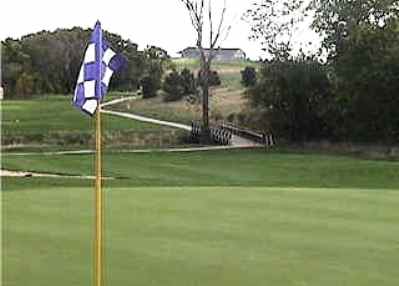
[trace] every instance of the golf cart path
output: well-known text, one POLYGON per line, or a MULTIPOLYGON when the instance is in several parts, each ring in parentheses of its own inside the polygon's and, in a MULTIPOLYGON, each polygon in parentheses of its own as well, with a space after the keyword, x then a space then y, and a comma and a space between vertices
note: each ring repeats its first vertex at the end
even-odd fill
MULTIPOLYGON (((96 176, 91 176, 71 175, 64 174, 44 173, 25 171, 13 171, 0 169, 0 177, 19 177, 17 178, 26 177, 32 177, 53 178, 58 178, 79 179, 85 179, 94 180, 96 176)), ((107 180, 111 179, 115 179, 113 178, 108 177, 104 177, 102 178, 107 180)))
MULTIPOLYGON (((157 149, 149 149, 127 150, 110 151, 106 153, 157 153, 192 152, 208 151, 227 150, 240 149, 259 148, 263 146, 252 141, 233 134, 232 141, 232 145, 226 146, 207 146, 199 147, 179 148, 157 149)), ((115 116, 137 121, 180 129, 191 132, 192 127, 190 126, 178 123, 154 119, 129 113, 113 111, 106 109, 102 109, 105 107, 111 106, 126 101, 133 100, 137 100, 137 97, 128 97, 120 99, 114 100, 101 104, 101 113, 106 114, 111 116, 115 116)), ((42 152, 29 152, 3 153, 2 156, 46 156, 69 155, 90 155, 96 152, 93 150, 78 150, 76 151, 64 151, 42 152)))
MULTIPOLYGON (((147 149, 125 150, 113 150, 104 152, 107 154, 137 154, 160 153, 179 153, 190 152, 213 151, 223 150, 246 149, 258 148, 262 147, 261 145, 253 146, 255 145, 239 146, 207 146, 201 147, 179 148, 157 149, 147 149)), ((88 155, 95 154, 95 150, 79 150, 77 151, 66 151, 44 152, 19 152, 3 153, 2 156, 47 156, 70 155, 88 155)))
POLYGON ((177 123, 159 120, 146 117, 129 113, 112 111, 103 109, 102 111, 101 109, 101 113, 119 117, 130 119, 146 123, 150 123, 165 126, 171 127, 184 130, 192 132, 190 131, 192 130, 191 126, 186 125, 177 123))
MULTIPOLYGON (((180 129, 191 132, 192 131, 192 127, 188 125, 173 122, 154 119, 143 116, 137 115, 130 113, 113 111, 108 109, 104 109, 104 107, 108 107, 125 101, 136 100, 138 97, 128 97, 124 98, 115 100, 107 102, 101 105, 102 109, 101 108, 101 113, 110 115, 134 120, 142 122, 160 125, 180 129)), ((237 147, 241 148, 254 147, 260 146, 261 145, 248 139, 235 135, 233 135, 232 140, 232 147, 237 147)), ((206 151, 207 150, 219 150, 218 146, 207 147, 206 151)), ((223 148, 226 149, 232 149, 230 148, 223 148)))

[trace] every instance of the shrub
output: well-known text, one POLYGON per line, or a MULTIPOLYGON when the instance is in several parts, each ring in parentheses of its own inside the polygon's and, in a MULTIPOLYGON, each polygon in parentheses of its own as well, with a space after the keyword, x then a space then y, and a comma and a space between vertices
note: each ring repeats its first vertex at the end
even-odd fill
MULTIPOLYGON (((217 71, 211 71, 209 77, 209 85, 210 87, 215 86, 220 86, 221 84, 221 80, 219 75, 217 71)), ((202 71, 199 71, 198 74, 198 84, 200 85, 202 84, 202 80, 203 76, 202 75, 202 71)))
POLYGON ((256 85, 257 79, 256 69, 253 67, 246 67, 241 73, 242 80, 241 81, 242 85, 246 87, 251 87, 256 85))
POLYGON ((183 79, 181 75, 176 71, 175 70, 168 74, 165 78, 162 88, 165 93, 164 94, 164 101, 168 102, 181 100, 185 94, 185 90, 183 84, 183 79))
POLYGON ((184 89, 184 95, 192 95, 197 93, 197 86, 194 74, 188 69, 186 68, 182 70, 180 75, 181 79, 181 83, 184 89))
POLYGON ((155 97, 159 88, 158 81, 157 83, 158 80, 150 76, 144 76, 140 82, 140 83, 142 87, 143 98, 148 98, 155 97))

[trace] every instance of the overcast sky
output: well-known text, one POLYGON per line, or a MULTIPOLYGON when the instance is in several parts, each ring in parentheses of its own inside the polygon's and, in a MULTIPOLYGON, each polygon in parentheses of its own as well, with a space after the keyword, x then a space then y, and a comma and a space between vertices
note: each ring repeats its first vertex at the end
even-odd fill
MULTIPOLYGON (((92 27, 97 19, 101 20, 103 28, 111 32, 116 33, 138 44, 141 50, 148 45, 155 45, 166 49, 171 56, 176 56, 178 52, 186 47, 195 45, 195 35, 187 12, 179 0, 88 0, 37 0, 33 1, 21 0, 4 0, 0 5, 1 12, 0 19, 0 39, 3 40, 8 37, 17 38, 29 33, 45 30, 54 30, 58 28, 70 28, 74 26, 80 26, 84 28, 92 27)), ((232 24, 232 30, 227 39, 223 42, 222 47, 229 48, 242 48, 250 58, 257 59, 264 55, 259 44, 248 39, 250 29, 248 24, 240 19, 242 15, 251 5, 254 0, 227 0, 228 14, 227 21, 232 24)), ((299 47, 299 42, 317 41, 317 36, 309 29, 307 24, 296 35, 299 47)), ((224 0, 213 0, 217 6, 224 0)))

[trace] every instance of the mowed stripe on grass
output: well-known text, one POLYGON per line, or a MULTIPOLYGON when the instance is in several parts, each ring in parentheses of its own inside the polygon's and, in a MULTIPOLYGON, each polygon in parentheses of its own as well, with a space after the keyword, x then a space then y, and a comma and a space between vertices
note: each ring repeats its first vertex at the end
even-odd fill
MULTIPOLYGON (((132 154, 110 153, 104 154, 104 176, 124 179, 106 181, 108 187, 173 186, 233 186, 302 187, 361 188, 370 189, 399 189, 399 162, 364 160, 342 156, 307 154, 292 154, 270 153, 262 151, 242 151, 221 151, 209 152, 132 154)), ((15 156, 5 154, 2 159, 3 168, 10 170, 32 171, 43 173, 57 173, 77 175, 94 175, 94 157, 90 155, 30 156, 15 156)), ((88 186, 92 182, 73 182, 69 180, 49 181, 45 179, 18 179, 6 178, 4 186, 5 190, 28 188, 42 184, 66 186, 74 185, 88 186)))
MULTIPOLYGON (((397 266, 399 259, 399 214, 396 209, 399 202, 399 193, 391 190, 373 190, 247 187, 138 187, 134 188, 108 188, 106 193, 107 205, 106 227, 107 231, 107 285, 330 285, 399 285, 397 266)), ((29 191, 7 192, 3 193, 3 234, 4 285, 89 285, 91 281, 93 204, 91 188, 33 188, 29 191)))

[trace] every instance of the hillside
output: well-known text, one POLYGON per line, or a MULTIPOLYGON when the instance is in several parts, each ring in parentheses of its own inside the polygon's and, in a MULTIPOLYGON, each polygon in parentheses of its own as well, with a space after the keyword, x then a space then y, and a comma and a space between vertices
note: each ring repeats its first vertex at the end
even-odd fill
MULTIPOLYGON (((226 120, 233 113, 240 113, 246 104, 245 91, 241 84, 241 71, 247 66, 259 67, 257 63, 245 61, 239 61, 237 62, 215 62, 212 69, 217 71, 221 79, 221 86, 217 87, 211 88, 210 105, 210 119, 214 121, 226 120)), ((184 100, 176 102, 163 102, 162 96, 149 99, 138 99, 127 103, 123 103, 113 107, 115 110, 130 112, 141 115, 155 118, 189 124, 194 120, 200 120, 202 115, 202 108, 199 102, 193 104, 184 100)), ((173 64, 178 71, 187 68, 197 74, 199 69, 200 64, 198 60, 177 59, 173 59, 173 64)))

